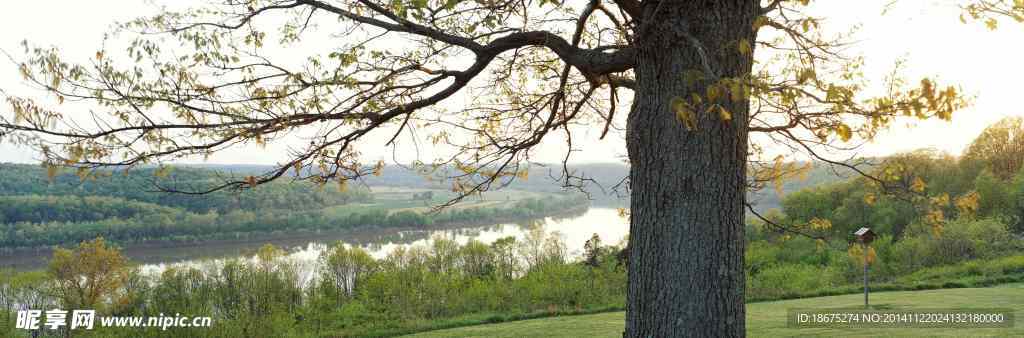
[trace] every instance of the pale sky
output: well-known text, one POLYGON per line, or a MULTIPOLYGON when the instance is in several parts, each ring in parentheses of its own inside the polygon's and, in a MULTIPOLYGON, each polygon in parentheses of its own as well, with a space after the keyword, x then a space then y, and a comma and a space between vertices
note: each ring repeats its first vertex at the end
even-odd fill
MULTIPOLYGON (((1024 24, 1004 22, 997 31, 989 31, 980 23, 960 24, 958 1, 911 0, 898 2, 883 16, 883 7, 893 0, 860 0, 856 1, 818 0, 813 8, 815 15, 827 18, 824 25, 845 30, 856 25, 862 27, 855 36, 858 42, 848 50, 848 54, 865 56, 865 76, 876 83, 891 69, 898 58, 906 59, 905 77, 913 79, 925 76, 937 78, 940 82, 960 85, 965 92, 975 96, 972 106, 955 114, 952 122, 934 121, 916 123, 912 128, 905 123, 896 124, 873 143, 862 148, 857 154, 871 156, 931 147, 957 154, 986 126, 1004 117, 1024 115, 1017 99, 1023 94, 1017 81, 1024 78, 1024 24)), ((36 0, 5 3, 0 15, 0 48, 18 56, 23 38, 39 45, 55 45, 72 60, 88 60, 94 54, 112 23, 152 13, 154 4, 172 3, 178 6, 193 0, 109 0, 99 1, 36 0)), ((574 155, 575 162, 616 162, 626 154, 621 135, 611 135, 602 141, 597 141, 598 129, 573 142, 583 149, 574 155)), ((271 164, 284 159, 284 146, 276 145, 263 149, 254 147, 218 154, 211 159, 211 163, 238 163, 271 164)), ((26 91, 16 66, 4 58, 0 62, 0 88, 17 95, 45 95, 40 92, 26 91)), ((540 162, 560 162, 565 150, 561 139, 555 138, 538 148, 531 160, 540 162)), ((35 162, 36 155, 8 144, 0 144, 0 162, 35 162)), ((392 151, 382 148, 364 147, 362 151, 366 160, 392 159, 392 151)), ((415 160, 415 155, 401 148, 397 157, 402 161, 415 160)), ((0 114, 9 114, 5 103, 0 109, 0 114)), ((372 140, 362 145, 383 144, 372 140)))

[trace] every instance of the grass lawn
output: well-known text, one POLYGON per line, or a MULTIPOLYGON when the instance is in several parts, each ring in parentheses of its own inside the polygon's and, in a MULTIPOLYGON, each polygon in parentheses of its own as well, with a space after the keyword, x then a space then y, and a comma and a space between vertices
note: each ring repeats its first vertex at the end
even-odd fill
MULTIPOLYGON (((855 307, 863 304, 863 295, 850 295, 810 298, 748 304, 747 323, 748 337, 807 336, 887 337, 940 336, 960 337, 965 336, 1024 337, 1024 284, 1008 284, 989 288, 973 288, 913 291, 881 292, 872 294, 872 304, 883 308, 895 310, 912 309, 974 308, 1013 308, 1016 321, 1013 328, 993 329, 832 329, 791 329, 786 327, 786 311, 791 308, 820 308, 855 307)), ((624 312, 614 312, 602 314, 556 317, 424 332, 411 337, 621 337, 623 328, 624 312)))

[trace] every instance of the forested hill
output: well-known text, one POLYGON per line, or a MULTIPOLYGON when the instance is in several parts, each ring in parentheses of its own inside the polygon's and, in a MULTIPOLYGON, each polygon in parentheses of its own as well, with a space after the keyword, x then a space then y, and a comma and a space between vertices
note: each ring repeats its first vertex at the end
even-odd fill
MULTIPOLYGON (((367 186, 407 187, 429 189, 449 189, 451 183, 444 180, 445 177, 462 174, 453 168, 443 167, 431 170, 419 167, 400 165, 385 165, 378 176, 365 176, 360 178, 367 186)), ((573 175, 585 177, 585 189, 595 195, 614 195, 612 190, 628 175, 628 166, 617 163, 598 163, 596 164, 583 164, 570 166, 569 170, 573 175)), ((510 184, 508 188, 540 192, 558 192, 566 190, 563 186, 563 166, 557 165, 533 164, 524 179, 517 179, 510 184)), ((248 165, 190 164, 185 166, 193 168, 201 168, 239 175, 259 174, 270 171, 274 167, 265 165, 248 165)), ((620 188, 625 195, 625 182, 620 188)), ((580 182, 576 179, 572 179, 573 184, 580 182)))
MULTIPOLYGON (((580 184, 594 202, 600 205, 629 206, 628 181, 623 181, 629 175, 629 167, 621 163, 593 163, 572 165, 567 169, 574 175, 585 179, 571 181, 575 184, 580 184)), ((780 208, 782 197, 805 188, 846 180, 857 175, 847 168, 814 162, 803 175, 782 181, 779 189, 771 185, 760 191, 749 193, 747 200, 753 203, 756 210, 763 211, 780 208)), ((382 169, 382 175, 363 177, 365 183, 370 186, 409 187, 428 189, 450 189, 449 183, 436 179, 427 179, 427 175, 420 173, 410 167, 387 165, 382 169)), ((532 165, 526 179, 517 179, 510 184, 508 188, 539 192, 558 192, 576 189, 564 187, 563 168, 560 164, 532 165)), ((271 166, 249 165, 195 165, 198 167, 238 174, 262 173, 270 170, 271 166)), ((433 176, 444 176, 446 172, 442 169, 435 172, 433 176)), ((807 163, 791 163, 791 167, 804 167, 807 163)))
MULTIPOLYGON (((272 168, 264 165, 213 165, 203 164, 175 166, 165 177, 157 178, 155 168, 136 168, 127 174, 115 170, 109 177, 83 181, 71 171, 61 172, 50 180, 45 169, 37 165, 15 164, 0 164, 0 195, 51 195, 106 196, 181 208, 194 212, 237 209, 250 210, 284 209, 293 210, 309 210, 334 205, 363 201, 372 198, 366 189, 355 189, 342 193, 334 189, 323 189, 307 183, 291 184, 285 180, 264 185, 255 190, 242 193, 219 192, 200 198, 179 194, 153 193, 155 180, 181 187, 203 187, 222 181, 225 175, 241 176, 264 173, 272 168)), ((628 206, 627 182, 623 181, 630 171, 627 165, 616 163, 574 165, 568 169, 575 175, 584 177, 583 186, 595 203, 628 206)), ((806 188, 847 179, 854 175, 847 169, 816 163, 802 177, 783 181, 780 189, 771 186, 761 191, 749 193, 748 198, 761 211, 781 207, 781 196, 806 188)), ((451 184, 437 179, 428 179, 426 175, 409 167, 386 165, 379 176, 367 176, 361 179, 368 187, 397 187, 448 190, 451 184)), ((515 180, 508 188, 528 191, 553 193, 567 190, 559 179, 563 174, 561 165, 536 165, 530 168, 528 178, 515 180)), ((435 175, 444 175, 443 170, 435 175)))
POLYGON ((102 196, 183 209, 200 213, 211 211, 284 209, 291 210, 311 210, 333 205, 369 200, 372 196, 364 189, 353 189, 343 192, 333 189, 322 189, 311 184, 289 184, 285 182, 276 182, 239 193, 225 191, 213 193, 199 197, 191 195, 155 192, 156 183, 165 186, 200 188, 207 187, 222 181, 227 173, 203 168, 175 167, 163 175, 157 175, 155 168, 138 168, 125 173, 121 171, 108 171, 109 175, 93 179, 82 180, 71 170, 58 171, 51 179, 46 169, 36 165, 14 164, 0 164, 0 196, 102 196))
MULTIPOLYGON (((156 192, 156 184, 181 188, 210 186, 224 180, 224 175, 243 175, 258 172, 262 167, 199 168, 179 166, 158 175, 156 168, 142 168, 129 171, 107 171, 95 178, 82 179, 69 169, 51 172, 38 165, 0 164, 0 254, 9 250, 73 244, 99 237, 121 244, 143 242, 187 242, 222 239, 241 240, 263 236, 292 235, 325 231, 343 231, 367 227, 416 228, 437 225, 484 224, 530 219, 585 210, 589 202, 581 194, 532 192, 519 190, 509 190, 477 197, 439 213, 426 213, 430 205, 439 205, 455 197, 448 189, 411 188, 351 186, 343 191, 331 186, 321 186, 306 182, 291 182, 285 179, 238 192, 222 191, 204 195, 192 195, 156 192)), ((407 175, 402 178, 411 183, 414 175, 407 175)))

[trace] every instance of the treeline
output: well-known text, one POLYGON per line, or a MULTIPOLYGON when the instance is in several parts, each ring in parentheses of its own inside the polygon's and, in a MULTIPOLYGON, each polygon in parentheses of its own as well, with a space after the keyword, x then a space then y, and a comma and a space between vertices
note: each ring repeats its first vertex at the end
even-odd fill
POLYGON ((247 210, 312 210, 340 204, 372 201, 372 194, 365 188, 354 188, 343 191, 304 182, 276 182, 241 191, 221 191, 199 196, 193 195, 157 192, 157 186, 185 190, 199 190, 212 187, 224 181, 224 173, 206 169, 174 166, 162 171, 158 168, 144 167, 125 172, 120 170, 99 170, 93 176, 83 179, 70 170, 58 170, 51 172, 41 166, 16 164, 0 164, 0 196, 103 196, 182 209, 197 213, 212 211, 247 210))
POLYGON ((0 196, 0 223, 12 223, 25 222, 32 223, 55 222, 96 221, 111 218, 119 218, 123 219, 132 218, 148 214, 170 214, 175 212, 179 209, 157 205, 150 203, 127 200, 121 198, 101 196, 49 196, 28 195, 24 196, 0 196))
POLYGON ((553 194, 549 201, 523 200, 506 207, 482 208, 455 208, 438 213, 383 210, 375 207, 337 217, 323 213, 324 207, 373 202, 373 195, 366 187, 354 187, 341 191, 304 182, 274 182, 238 192, 217 192, 200 196, 153 191, 157 185, 195 189, 222 182, 222 175, 239 174, 231 171, 225 173, 201 168, 173 167, 160 173, 158 168, 138 168, 130 171, 106 170, 84 179, 67 170, 48 171, 41 166, 0 164, 0 251, 71 244, 100 237, 122 244, 142 242, 188 242, 205 240, 242 239, 288 232, 346 230, 361 227, 415 227, 512 219, 523 220, 585 207, 589 203, 582 195, 553 194))
MULTIPOLYGON (((383 259, 375 259, 361 249, 339 244, 324 251, 313 266, 290 259, 283 251, 268 245, 260 249, 254 259, 238 259, 204 265, 174 266, 160 273, 148 275, 131 266, 101 239, 83 243, 74 250, 57 250, 46 272, 17 273, 0 271, 0 321, 0 335, 11 337, 30 336, 34 332, 12 329, 13 313, 22 309, 96 309, 99 316, 156 316, 161 313, 213 317, 212 328, 102 328, 72 331, 75 336, 130 337, 308 337, 369 336, 392 335, 444 325, 458 325, 471 321, 499 321, 534 316, 621 308, 625 298, 625 265, 616 257, 621 248, 603 245, 596 237, 590 241, 583 260, 571 259, 561 236, 534 227, 524 239, 507 237, 490 244, 473 241, 463 245, 437 237, 430 245, 396 249, 383 259), (95 286, 88 293, 78 290, 95 286), (77 278, 82 283, 64 283, 77 278)), ((57 337, 65 332, 41 330, 57 337)))
POLYGON ((364 212, 355 212, 343 217, 334 218, 330 221, 347 228, 359 225, 376 225, 384 227, 426 227, 440 225, 476 223, 483 221, 494 221, 527 220, 535 219, 550 215, 561 214, 573 211, 580 211, 588 207, 590 202, 584 194, 564 193, 562 194, 552 194, 547 199, 527 198, 515 201, 510 206, 458 208, 444 209, 439 212, 429 213, 407 210, 392 212, 380 209, 364 212))
POLYGON ((548 215, 586 208, 589 201, 581 194, 554 195, 542 201, 537 199, 516 200, 511 206, 491 207, 455 208, 435 213, 426 213, 408 210, 393 212, 383 209, 355 212, 339 217, 329 217, 319 210, 310 211, 270 210, 265 211, 237 210, 224 213, 212 212, 198 213, 105 197, 0 197, 16 203, 0 205, 3 218, 15 222, 0 224, 0 249, 9 250, 71 244, 100 237, 122 244, 141 242, 189 242, 222 239, 243 239, 266 234, 348 230, 363 227, 388 227, 417 228, 441 225, 532 219, 548 215), (50 217, 65 220, 40 222, 32 220, 50 217), (106 210, 91 208, 112 205, 106 210))
POLYGON ((779 225, 828 238, 846 238, 859 227, 869 226, 877 233, 891 237, 897 241, 904 236, 909 228, 919 224, 931 229, 937 235, 941 234, 946 222, 960 218, 991 219, 1004 224, 1014 233, 1024 233, 1024 118, 1016 117, 1002 120, 984 130, 960 156, 927 149, 892 155, 869 167, 863 169, 869 177, 858 175, 850 180, 808 188, 786 195, 781 204, 781 209, 767 216, 779 225))
POLYGON ((864 226, 870 227, 876 232, 898 240, 907 234, 908 229, 920 223, 940 235, 947 221, 959 218, 992 219, 1004 224, 1013 232, 1024 233, 1024 170, 1018 167, 1007 173, 997 173, 969 157, 958 158, 929 150, 922 150, 889 157, 871 173, 874 178, 859 177, 848 181, 806 189, 789 195, 783 200, 781 214, 773 215, 779 223, 813 232, 830 238, 841 238, 864 226))
POLYGON ((752 219, 746 233, 749 243, 747 252, 748 286, 752 293, 768 298, 814 295, 851 283, 861 276, 865 255, 871 263, 871 279, 885 288, 904 288, 981 285, 1019 280, 1024 276, 1024 257, 1019 256, 1024 244, 1024 118, 1008 118, 988 128, 958 157, 931 150, 921 150, 892 156, 866 170, 870 177, 858 177, 847 181, 810 188, 788 195, 782 200, 782 208, 766 215, 766 220, 752 219), (852 233, 860 227, 869 227, 881 236, 865 251, 853 241, 852 233))
MULTIPOLYGON (((624 181, 629 175, 629 165, 624 163, 592 163, 571 165, 568 169, 576 176, 585 177, 587 180, 570 180, 570 183, 581 186, 589 195, 595 205, 615 207, 628 207, 630 197, 624 181)), ((776 194, 776 190, 784 195, 812 186, 844 180, 855 175, 853 171, 840 168, 835 168, 822 163, 793 163, 797 167, 807 165, 808 169, 801 180, 788 180, 780 183, 778 187, 749 192, 747 196, 748 201, 756 201, 753 207, 760 212, 781 206, 780 194, 776 194)), ((426 179, 424 175, 400 166, 388 165, 383 168, 381 176, 372 176, 365 179, 370 186, 387 186, 447 189, 448 186, 438 179, 426 179)), ((507 187, 514 189, 541 192, 560 192, 565 189, 556 180, 563 177, 561 164, 533 165, 528 171, 527 179, 517 179, 507 187)), ((435 178, 461 174, 454 168, 443 167, 433 172, 435 178)))
MULTIPOLYGON (((29 336, 35 333, 11 328, 17 309, 96 309, 101 316, 154 316, 164 314, 213 317, 212 328, 101 328, 74 331, 76 337, 302 337, 389 336, 434 329, 555 315, 624 309, 628 263, 623 247, 603 244, 596 235, 589 240, 580 256, 570 255, 561 236, 538 227, 531 228, 522 238, 506 237, 487 244, 473 240, 463 245, 444 238, 434 238, 429 244, 397 248, 384 257, 375 259, 362 249, 339 243, 325 250, 313 262, 294 259, 281 250, 267 244, 252 257, 171 266, 160 272, 145 273, 132 265, 102 239, 82 243, 74 250, 57 249, 46 271, 20 272, 0 271, 0 336, 29 336)), ((876 240, 871 254, 872 290, 908 290, 955 287, 976 287, 1024 280, 1024 255, 1020 255, 1020 242, 991 221, 956 221, 949 225, 950 236, 892 242, 887 239, 876 240)), ((752 236, 764 236, 747 247, 747 301, 754 301, 860 292, 861 255, 855 250, 834 250, 804 237, 786 238, 757 230, 752 236)), ((61 331, 42 331, 51 336, 64 336, 61 331)))
MULTIPOLYGON (((570 180, 572 184, 581 186, 589 194, 593 204, 612 207, 628 207, 630 197, 624 183, 629 174, 629 165, 624 163, 591 163, 570 165, 568 169, 574 175, 587 178, 570 180)), ((420 167, 413 165, 404 166, 386 165, 382 168, 380 176, 368 176, 363 178, 368 185, 443 190, 449 189, 450 185, 442 178, 450 176, 465 175, 454 167, 442 166, 434 170, 427 170, 429 166, 420 167)), ((558 179, 564 176, 562 164, 537 164, 530 167, 527 175, 512 182, 507 188, 537 192, 556 193, 565 191, 558 179)), ((808 165, 808 169, 801 180, 788 180, 780 183, 777 190, 787 194, 808 187, 844 180, 855 175, 852 171, 841 168, 835 168, 823 163, 805 163, 793 163, 794 166, 808 165)), ((753 191, 747 194, 748 201, 756 201, 753 207, 760 212, 781 207, 781 199, 774 186, 760 191, 753 191)), ((250 165, 209 165, 201 167, 240 174, 259 173, 271 170, 272 166, 250 165)))

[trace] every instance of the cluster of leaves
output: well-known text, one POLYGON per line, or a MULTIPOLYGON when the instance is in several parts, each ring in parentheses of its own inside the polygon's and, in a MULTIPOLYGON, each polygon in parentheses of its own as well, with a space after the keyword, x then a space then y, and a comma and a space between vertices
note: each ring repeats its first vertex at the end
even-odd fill
POLYGON ((989 29, 994 30, 998 28, 1000 20, 1004 18, 1012 20, 1019 23, 1024 23, 1024 1, 1018 0, 981 0, 968 3, 964 8, 964 12, 959 19, 965 24, 969 19, 982 21, 989 29))

